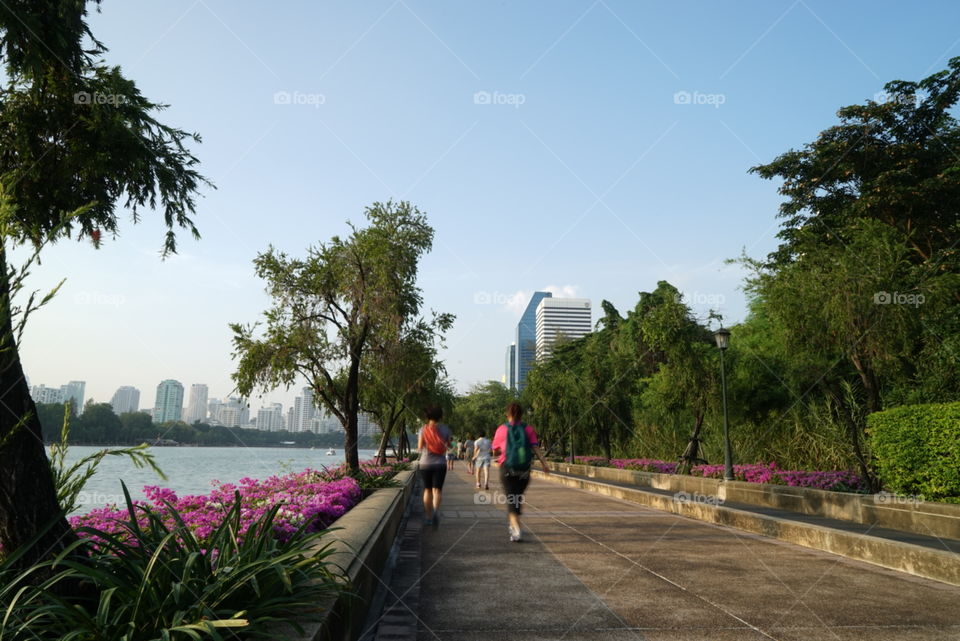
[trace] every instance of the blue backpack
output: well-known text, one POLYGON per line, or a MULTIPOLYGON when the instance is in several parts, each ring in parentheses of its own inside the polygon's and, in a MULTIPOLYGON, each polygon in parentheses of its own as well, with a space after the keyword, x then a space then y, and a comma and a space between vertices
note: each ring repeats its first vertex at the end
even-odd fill
POLYGON ((515 424, 505 424, 507 429, 506 452, 505 467, 510 470, 522 471, 526 471, 530 469, 532 464, 533 452, 526 430, 526 423, 517 423, 515 424))

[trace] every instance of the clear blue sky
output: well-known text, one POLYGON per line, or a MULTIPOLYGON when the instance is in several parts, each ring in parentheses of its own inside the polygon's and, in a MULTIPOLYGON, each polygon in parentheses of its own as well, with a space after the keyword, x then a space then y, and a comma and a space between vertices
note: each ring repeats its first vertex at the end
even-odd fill
MULTIPOLYGON (((549 287, 599 302, 607 298, 624 313, 664 278, 684 291, 700 315, 716 307, 733 323, 745 315, 741 269, 722 263, 744 250, 757 257, 775 248, 777 185, 747 174, 748 168, 807 142, 836 121, 836 108, 874 97, 890 79, 917 80, 945 67, 950 56, 960 55, 960 4, 955 2, 793 1, 762 0, 729 2, 543 1, 426 2, 415 0, 257 3, 233 0, 170 0, 150 4, 107 0, 90 25, 109 49, 107 61, 121 66, 149 98, 171 104, 162 119, 204 136, 196 150, 204 173, 218 185, 199 202, 200 242, 182 236, 180 256, 162 262, 158 256, 163 231, 157 217, 121 227, 121 237, 95 252, 87 243, 66 242, 48 251, 29 284, 38 289, 69 278, 56 300, 32 318, 21 348, 31 384, 59 385, 73 379, 87 380, 87 396, 106 402, 120 384, 140 387, 142 406, 150 406, 160 379, 209 384, 212 398, 231 392, 230 322, 255 320, 268 303, 250 261, 271 243, 293 254, 345 230, 344 220, 361 221, 364 206, 376 200, 408 199, 425 211, 436 230, 435 250, 423 261, 420 281, 428 307, 458 315, 445 357, 459 388, 503 375, 504 352, 523 306, 514 296, 549 287)), ((289 403, 294 394, 280 391, 262 398, 289 403)))

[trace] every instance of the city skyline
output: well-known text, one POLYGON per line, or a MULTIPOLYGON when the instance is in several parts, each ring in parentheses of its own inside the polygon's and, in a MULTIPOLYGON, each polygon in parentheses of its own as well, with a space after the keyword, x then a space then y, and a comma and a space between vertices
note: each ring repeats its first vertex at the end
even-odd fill
MULTIPOLYGON (((106 403, 121 383, 151 395, 160 380, 203 381, 222 399, 233 392, 230 323, 254 323, 268 303, 251 261, 270 244, 294 257, 361 222, 363 208, 374 201, 408 199, 424 211, 436 232, 434 249, 420 265, 424 307, 458 316, 442 355, 458 390, 503 376, 505 346, 534 290, 611 302, 624 314, 662 279, 681 290, 699 318, 716 308, 729 326, 745 318, 744 267, 724 262, 743 253, 760 259, 777 247, 779 185, 749 173, 750 168, 804 145, 837 122, 837 108, 882 98, 885 82, 920 79, 942 68, 960 49, 952 26, 960 16, 956 3, 930 2, 926 12, 910 12, 891 4, 749 1, 732 7, 700 2, 695 9, 612 0, 588 5, 480 3, 453 13, 429 2, 289 3, 266 15, 240 3, 174 1, 147 5, 112 4, 89 16, 92 29, 109 48, 105 62, 125 68, 147 98, 169 105, 163 120, 203 136, 203 144, 192 145, 202 172, 218 186, 197 198, 199 242, 181 234, 178 255, 161 262, 162 221, 151 211, 135 226, 121 210, 118 240, 105 234, 99 251, 88 242, 61 242, 46 249, 23 290, 47 292, 69 274, 57 296, 31 316, 20 344, 23 366, 35 383, 84 378, 87 397, 106 403)), ((289 408, 300 385, 251 396, 252 408, 276 401, 289 408)), ((21 247, 10 254, 15 263, 26 255, 21 247)))

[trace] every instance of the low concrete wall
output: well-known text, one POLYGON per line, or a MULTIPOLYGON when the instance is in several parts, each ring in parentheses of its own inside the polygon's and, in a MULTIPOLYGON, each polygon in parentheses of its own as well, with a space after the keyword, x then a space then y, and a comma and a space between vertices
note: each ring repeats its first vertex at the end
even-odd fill
POLYGON ((719 480, 685 475, 662 474, 583 465, 551 463, 551 468, 561 472, 605 481, 653 488, 674 493, 684 492, 718 497, 728 502, 739 502, 888 528, 924 535, 960 540, 960 505, 930 502, 888 494, 866 495, 798 487, 719 480))
POLYGON ((354 641, 364 632, 362 628, 368 605, 380 582, 380 577, 398 532, 402 516, 411 497, 416 475, 412 470, 397 474, 396 478, 401 487, 377 490, 334 523, 335 530, 322 539, 321 545, 332 542, 335 550, 327 559, 343 571, 350 583, 350 594, 343 594, 320 605, 329 612, 325 621, 303 625, 306 634, 300 635, 288 629, 279 637, 293 641, 354 641))
MULTIPOLYGON (((705 502, 676 500, 672 494, 663 494, 606 483, 595 475, 593 479, 556 475, 546 476, 534 469, 533 476, 565 485, 644 505, 656 509, 699 520, 733 527, 806 547, 825 551, 899 571, 960 586, 960 556, 949 552, 820 526, 800 521, 793 521, 705 502)), ((719 496, 708 485, 677 489, 692 495, 697 492, 704 496, 719 496)))

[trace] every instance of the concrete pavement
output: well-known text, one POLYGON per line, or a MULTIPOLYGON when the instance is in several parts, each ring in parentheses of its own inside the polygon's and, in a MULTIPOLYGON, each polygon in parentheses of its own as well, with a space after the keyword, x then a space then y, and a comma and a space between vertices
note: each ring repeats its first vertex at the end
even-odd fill
POLYGON ((526 494, 524 542, 509 543, 499 479, 493 480, 490 492, 477 494, 461 461, 447 478, 439 527, 411 527, 421 546, 417 577, 405 578, 407 604, 395 604, 394 609, 406 609, 411 626, 406 632, 395 626, 377 639, 476 640, 524 639, 534 641, 559 639, 738 640, 768 639, 797 640, 960 640, 960 588, 657 510, 536 479, 526 494))

